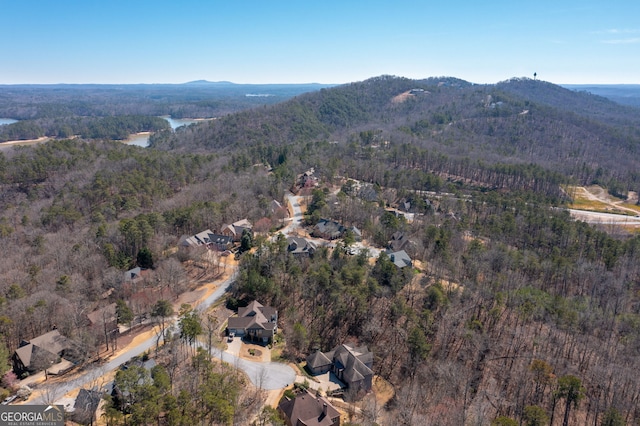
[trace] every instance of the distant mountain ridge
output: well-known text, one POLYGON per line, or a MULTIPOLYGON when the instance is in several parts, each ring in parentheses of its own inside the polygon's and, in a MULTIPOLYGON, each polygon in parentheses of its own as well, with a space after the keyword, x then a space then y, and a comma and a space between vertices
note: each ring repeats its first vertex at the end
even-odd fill
POLYGON ((605 97, 621 104, 640 107, 640 85, 636 84, 606 84, 608 85, 591 84, 577 85, 570 84, 561 86, 576 91, 583 91, 605 97))
POLYGON ((228 88, 270 88, 285 89, 290 88, 294 89, 301 88, 309 88, 310 91, 319 89, 320 88, 327 88, 336 86, 336 84, 308 83, 236 83, 228 81, 216 81, 216 82, 205 80, 197 80, 184 83, 181 85, 190 86, 215 87, 228 88))
POLYGON ((228 81, 216 81, 216 82, 205 80, 194 80, 196 81, 191 81, 181 84, 190 85, 235 85, 235 83, 228 81))

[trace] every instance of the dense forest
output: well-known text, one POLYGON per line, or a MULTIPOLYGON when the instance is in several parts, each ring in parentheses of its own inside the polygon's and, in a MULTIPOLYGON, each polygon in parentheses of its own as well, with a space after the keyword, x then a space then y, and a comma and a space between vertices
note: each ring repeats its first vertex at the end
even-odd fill
POLYGON ((168 122, 160 117, 139 116, 92 117, 63 117, 21 121, 0 127, 0 141, 25 140, 35 139, 45 136, 65 139, 76 136, 81 138, 94 139, 125 140, 132 134, 142 132, 152 132, 171 129, 168 122))
MULTIPOLYGON (((321 247, 311 258, 293 258, 282 238, 255 238, 253 251, 241 255, 238 279, 232 291, 233 301, 256 299, 279 308, 288 360, 299 360, 315 349, 327 350, 344 341, 366 345, 374 352, 374 372, 391 382, 397 393, 388 405, 363 414, 362 424, 635 425, 640 417, 640 237, 618 228, 593 226, 573 220, 562 207, 567 200, 561 184, 598 182, 621 194, 636 187, 636 153, 639 131, 637 110, 538 81, 514 80, 494 86, 478 86, 454 79, 411 80, 383 77, 302 95, 285 102, 236 113, 172 133, 161 131, 154 136, 154 148, 144 149, 101 140, 61 140, 31 147, 15 147, 0 154, 0 328, 3 352, 11 353, 19 342, 56 327, 79 343, 87 358, 101 343, 101 336, 81 327, 83 311, 130 297, 130 290, 122 281, 123 272, 141 262, 140 253, 150 253, 157 278, 151 285, 181 291, 186 287, 185 268, 194 259, 173 250, 181 237, 246 217, 254 223, 263 218, 278 222, 268 207, 271 200, 281 200, 298 175, 313 166, 321 184, 308 197, 308 225, 323 216, 360 229, 368 243, 383 249, 398 231, 412 242, 406 247, 415 265, 399 270, 384 253, 370 261, 366 252, 353 255, 341 248, 352 241, 338 242, 336 248, 321 247), (401 204, 416 216, 411 221, 388 210, 401 204)), ((129 381, 139 395, 152 395, 152 418, 139 411, 127 418, 133 424, 168 422, 168 416, 183 416, 197 405, 216 401, 201 419, 231 424, 239 408, 226 398, 199 399, 180 412, 175 401, 187 401, 191 391, 213 396, 220 388, 235 396, 237 383, 204 363, 191 365, 193 384, 176 382, 167 390, 165 371, 156 369, 157 380, 143 373, 129 381)))

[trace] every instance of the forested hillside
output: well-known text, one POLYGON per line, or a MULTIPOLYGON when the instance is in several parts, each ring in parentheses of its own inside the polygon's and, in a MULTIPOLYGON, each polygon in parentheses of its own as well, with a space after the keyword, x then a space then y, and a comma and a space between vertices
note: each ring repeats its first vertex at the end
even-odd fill
POLYGON ((396 394, 389 404, 362 410, 361 424, 393 424, 488 425, 500 418, 501 424, 638 424, 640 410, 640 237, 621 228, 592 226, 574 221, 562 207, 567 196, 560 187, 568 182, 599 182, 622 194, 636 184, 638 125, 635 110, 538 81, 516 80, 493 86, 478 86, 454 79, 412 80, 382 77, 300 96, 280 104, 228 115, 217 121, 155 134, 154 149, 143 149, 112 142, 80 139, 52 141, 38 146, 10 148, 0 153, 0 328, 3 339, 0 352, 10 353, 21 342, 56 327, 79 344, 87 360, 102 343, 102 334, 82 326, 85 312, 130 297, 133 291, 122 279, 125 270, 152 259, 154 276, 145 291, 168 289, 178 294, 190 284, 185 278, 187 265, 207 267, 198 256, 175 250, 180 238, 244 218, 256 223, 263 219, 265 233, 282 221, 268 207, 273 198, 281 202, 300 174, 313 168, 320 185, 306 194, 308 232, 318 218, 330 218, 361 230, 366 243, 383 250, 399 231, 411 242, 405 247, 414 265, 399 269, 385 253, 374 259, 343 249, 353 238, 335 241, 309 258, 294 258, 282 237, 255 236, 253 251, 242 254, 232 304, 256 298, 277 308, 288 360, 298 361, 315 349, 327 350, 345 341, 369 346, 374 355, 374 372, 392 383, 396 394))
POLYGON ((132 116, 94 117, 80 117, 72 116, 52 118, 42 118, 35 120, 25 120, 0 127, 0 142, 35 139, 46 136, 64 139, 75 136, 91 139, 125 140, 132 134, 140 132, 151 132, 171 129, 168 122, 160 117, 136 115, 132 116))
MULTIPOLYGON (((640 182, 636 158, 640 140, 640 116, 637 109, 620 105, 601 97, 571 91, 549 83, 525 79, 516 79, 494 85, 476 85, 450 78, 433 78, 425 80, 413 80, 391 77, 379 77, 373 79, 298 96, 290 101, 267 108, 253 110, 228 116, 221 120, 190 129, 177 137, 168 132, 160 132, 152 138, 153 145, 161 149, 210 150, 248 148, 261 145, 285 147, 303 141, 335 141, 343 145, 363 141, 369 146, 389 143, 392 148, 407 145, 435 156, 446 156, 448 162, 465 163, 455 168, 475 169, 464 174, 469 179, 486 165, 507 164, 518 167, 533 164, 561 174, 580 183, 598 182, 620 193, 637 189, 640 182)), ((449 170, 434 170, 438 173, 449 173, 449 170)))

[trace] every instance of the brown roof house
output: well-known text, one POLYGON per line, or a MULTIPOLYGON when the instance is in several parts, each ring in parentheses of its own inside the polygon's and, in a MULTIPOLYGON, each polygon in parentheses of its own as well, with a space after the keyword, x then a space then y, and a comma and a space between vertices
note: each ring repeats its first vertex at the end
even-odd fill
POLYGON ((273 337, 277 331, 277 322, 278 314, 276 309, 268 306, 264 306, 256 301, 252 301, 247 307, 239 308, 237 317, 229 317, 227 329, 229 334, 233 333, 237 336, 242 337, 247 337, 254 341, 261 341, 265 344, 272 341, 273 337))
POLYGON ((107 305, 88 314, 87 315, 89 326, 96 334, 103 336, 108 347, 109 340, 116 338, 119 333, 119 327, 117 323, 116 303, 112 303, 107 305))
POLYGON ((288 426, 340 426, 340 413, 332 406, 328 400, 323 397, 313 395, 307 391, 304 391, 295 398, 290 400, 285 400, 279 404, 278 409, 283 415, 288 426))
POLYGON ((359 347, 355 347, 351 345, 343 344, 336 347, 331 352, 324 352, 318 351, 307 357, 307 369, 314 375, 323 374, 330 371, 334 373, 336 377, 345 383, 347 388, 351 389, 353 395, 357 395, 362 392, 366 392, 371 391, 373 375, 372 367, 373 361, 373 353, 369 351, 366 346, 359 347))
POLYGON ((233 223, 229 225, 224 225, 221 229, 221 234, 227 236, 231 237, 236 242, 241 240, 242 234, 244 230, 252 231, 252 224, 246 218, 241 220, 233 223))
POLYGON ((70 340, 63 336, 56 329, 34 338, 29 341, 22 341, 20 346, 14 353, 12 357, 14 371, 18 377, 22 377, 26 374, 32 374, 44 370, 51 374, 62 374, 74 366, 74 361, 77 361, 78 355, 73 344, 70 340), (64 359, 67 354, 69 359, 64 359))

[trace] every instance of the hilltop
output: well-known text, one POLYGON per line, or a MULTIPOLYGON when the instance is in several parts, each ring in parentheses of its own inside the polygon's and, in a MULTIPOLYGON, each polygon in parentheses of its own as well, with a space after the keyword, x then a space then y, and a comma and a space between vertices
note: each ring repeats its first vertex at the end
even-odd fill
POLYGON ((640 116, 638 109, 618 104, 603 97, 567 89, 547 82, 527 79, 513 79, 493 85, 478 85, 454 78, 432 78, 421 80, 385 76, 299 95, 287 101, 264 108, 247 110, 178 134, 160 133, 152 140, 155 148, 194 151, 232 152, 265 144, 274 147, 292 146, 313 141, 335 141, 344 146, 366 134, 370 134, 369 146, 387 142, 393 147, 408 145, 445 156, 452 161, 464 161, 471 164, 508 164, 518 166, 533 164, 563 175, 580 183, 589 184, 595 181, 623 192, 638 187, 638 150, 640 146, 640 116))

